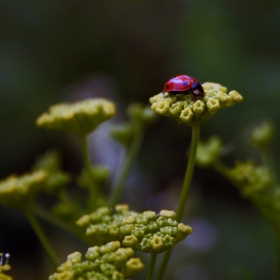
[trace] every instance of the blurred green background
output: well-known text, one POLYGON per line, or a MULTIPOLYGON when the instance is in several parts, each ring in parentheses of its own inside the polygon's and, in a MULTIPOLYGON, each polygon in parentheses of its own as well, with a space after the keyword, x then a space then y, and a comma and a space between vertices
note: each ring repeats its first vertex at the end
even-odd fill
MULTIPOLYGON (((148 103, 149 97, 161 91, 165 81, 174 75, 183 73, 197 77, 201 82, 213 81, 239 91, 244 97, 242 104, 222 111, 209 122, 202 127, 202 138, 217 134, 236 148, 228 163, 233 164, 234 158, 245 159, 251 156, 257 158, 253 151, 248 151, 247 129, 260 120, 271 119, 279 126, 280 75, 280 2, 275 0, 259 1, 186 0, 162 1, 151 0, 119 1, 57 0, 41 1, 1 0, 0 5, 0 151, 0 177, 4 178, 10 174, 26 172, 39 154, 53 147, 62 153, 66 170, 77 172, 81 167, 81 160, 76 141, 67 135, 40 130, 34 124, 36 118, 51 105, 58 102, 81 99, 86 97, 103 96, 110 98, 118 103, 120 116, 116 120, 124 119, 124 108, 132 101, 148 103)), ((186 222, 194 227, 197 223, 199 230, 196 236, 177 249, 181 257, 172 266, 166 279, 265 279, 272 279, 275 249, 273 232, 254 208, 241 198, 233 186, 211 170, 201 170, 197 168, 195 174, 186 222)), ((135 203, 136 210, 144 206, 156 210, 175 206, 172 201, 176 198, 186 165, 186 151, 190 138, 190 128, 162 118, 148 130, 138 162, 141 179, 148 181, 149 190, 143 190, 146 184, 129 192, 125 200, 135 203), (144 198, 148 193, 151 198, 145 205, 139 200, 139 194, 144 198)), ((45 256, 24 217, 17 212, 0 207, 0 251, 11 252, 12 275, 17 279, 44 279, 50 272, 45 256)), ((65 236, 54 229, 49 229, 52 236, 58 239, 65 236)), ((77 247, 64 244, 67 253, 74 251, 77 247)), ((276 145, 275 154, 280 152, 276 145)))

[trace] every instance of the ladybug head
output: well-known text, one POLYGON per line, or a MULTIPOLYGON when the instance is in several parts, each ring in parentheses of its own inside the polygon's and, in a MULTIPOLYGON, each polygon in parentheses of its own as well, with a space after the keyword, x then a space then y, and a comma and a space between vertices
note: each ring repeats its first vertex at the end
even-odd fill
POLYGON ((204 92, 203 88, 199 82, 198 81, 194 81, 194 83, 192 85, 190 90, 192 94, 196 97, 200 98, 204 97, 204 92))

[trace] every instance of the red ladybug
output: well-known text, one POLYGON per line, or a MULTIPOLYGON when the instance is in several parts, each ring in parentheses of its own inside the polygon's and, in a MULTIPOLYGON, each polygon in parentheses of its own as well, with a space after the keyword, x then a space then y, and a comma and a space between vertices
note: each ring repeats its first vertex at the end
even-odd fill
POLYGON ((194 96, 200 98, 204 97, 204 91, 199 81, 195 78, 190 76, 184 75, 178 75, 169 79, 165 84, 163 90, 163 92, 167 92, 171 94, 183 94, 185 95, 190 93, 194 96))

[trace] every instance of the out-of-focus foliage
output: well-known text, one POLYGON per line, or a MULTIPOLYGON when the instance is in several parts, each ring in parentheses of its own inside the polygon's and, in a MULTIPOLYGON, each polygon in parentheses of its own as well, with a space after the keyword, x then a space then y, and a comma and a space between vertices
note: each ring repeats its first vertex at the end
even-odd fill
MULTIPOLYGON (((103 96, 110 96, 117 101, 126 103, 133 101, 147 102, 150 97, 160 92, 165 81, 175 74, 185 73, 197 77, 202 83, 208 81, 224 84, 241 92, 245 101, 233 110, 228 110, 202 127, 202 134, 209 135, 218 134, 227 141, 235 142, 236 136, 249 123, 256 118, 269 117, 279 121, 280 83, 280 4, 277 0, 259 1, 181 0, 165 1, 114 1, 60 0, 40 1, 0 0, 0 155, 0 174, 2 178, 13 172, 21 173, 27 170, 35 155, 50 146, 58 147, 65 154, 68 167, 72 169, 73 163, 78 164, 76 158, 72 160, 75 153, 68 138, 40 130, 33 124, 36 117, 50 105, 59 101, 66 101, 71 98, 103 96)), ((140 156, 140 163, 148 172, 157 176, 164 187, 175 176, 181 176, 185 168, 185 150, 188 143, 189 131, 163 119, 148 132, 148 136, 140 156)), ((235 193, 212 173, 198 171, 196 180, 204 191, 211 209, 219 209, 228 215, 216 201, 211 203, 213 197, 230 203, 232 208, 242 207, 235 193)), ((4 241, 6 235, 15 242, 14 236, 3 230, 10 224, 9 219, 3 218, 3 224, 0 228, 2 250, 11 252, 10 244, 4 241)), ((24 240, 16 241, 22 244, 14 243, 14 247, 22 248, 22 256, 30 255, 30 242, 28 249, 23 246, 24 240)), ((243 156, 243 146, 248 139, 244 139, 238 146, 239 156, 243 156)), ((219 221, 212 218, 222 232, 224 228, 219 221)), ((238 219, 235 218, 233 227, 238 233, 238 219)), ((262 246, 258 255, 265 254, 267 246, 262 246)), ((211 213, 215 216, 216 211, 205 211, 205 217, 211 213)), ((22 219, 18 217, 16 230, 20 225, 22 219)), ((264 274, 266 269, 259 264, 264 274)), ((26 279, 31 279, 30 272, 26 279)), ((21 273, 20 279, 25 279, 21 273)), ((23 227, 22 232, 28 231, 23 227)))

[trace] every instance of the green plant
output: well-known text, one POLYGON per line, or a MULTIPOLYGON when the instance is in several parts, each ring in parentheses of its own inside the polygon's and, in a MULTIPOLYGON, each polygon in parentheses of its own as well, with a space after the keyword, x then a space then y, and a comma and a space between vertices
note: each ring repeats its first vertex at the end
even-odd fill
POLYGON ((236 161, 235 166, 230 168, 222 162, 224 146, 222 141, 218 136, 214 136, 204 142, 199 142, 196 161, 199 166, 206 168, 212 167, 219 173, 230 181, 238 188, 242 196, 250 201, 258 209, 265 219, 271 226, 275 232, 277 243, 276 249, 277 253, 276 275, 276 279, 280 279, 280 186, 278 177, 275 169, 276 163, 275 165, 272 149, 275 131, 276 129, 273 123, 266 121, 264 121, 250 130, 249 137, 249 142, 252 147, 257 150, 260 160, 259 165, 252 160, 242 161, 236 161))
POLYGON ((161 280, 171 254, 172 248, 193 232, 191 227, 181 222, 187 200, 193 173, 200 131, 200 126, 216 114, 220 109, 234 105, 242 100, 242 96, 236 91, 228 92, 226 88, 218 84, 212 83, 203 84, 205 97, 197 99, 190 95, 170 95, 164 92, 150 98, 151 107, 133 103, 128 109, 129 122, 116 127, 112 130, 112 138, 124 145, 126 152, 122 167, 108 197, 104 195, 102 188, 111 173, 106 167, 92 165, 89 159, 87 137, 96 127, 116 114, 115 103, 105 99, 90 99, 71 104, 61 104, 50 107, 49 111, 41 115, 37 120, 37 125, 42 128, 60 130, 72 133, 78 137, 81 143, 84 169, 76 180, 77 185, 88 192, 90 198, 82 204, 67 192, 67 188, 73 176, 61 170, 59 154, 53 152, 47 153, 34 164, 33 168, 29 173, 19 176, 12 176, 0 182, 0 203, 24 211, 39 238, 56 270, 48 279, 53 280, 84 280, 89 279, 103 280, 109 279, 120 280, 135 276, 143 270, 144 266, 140 258, 134 258, 135 251, 139 251, 143 254, 149 254, 150 260, 145 280, 150 280, 155 274, 157 280, 161 280), (119 203, 126 181, 140 149, 146 127, 154 122, 156 118, 156 113, 174 119, 178 122, 190 126, 192 130, 192 137, 189 158, 181 193, 178 204, 177 211, 163 210, 158 214, 151 210, 140 213, 130 210, 129 205, 119 203), (37 220, 36 215, 74 234, 86 243, 89 247, 83 262, 81 253, 77 252, 69 255, 66 262, 59 266, 55 251, 37 220), (36 198, 41 191, 56 197, 56 203, 52 209, 45 209, 36 203, 36 198), (159 253, 165 253, 157 274, 154 271, 157 256, 159 253))

